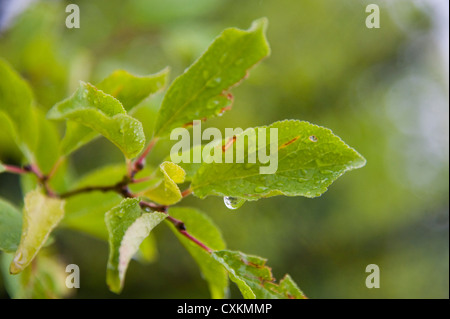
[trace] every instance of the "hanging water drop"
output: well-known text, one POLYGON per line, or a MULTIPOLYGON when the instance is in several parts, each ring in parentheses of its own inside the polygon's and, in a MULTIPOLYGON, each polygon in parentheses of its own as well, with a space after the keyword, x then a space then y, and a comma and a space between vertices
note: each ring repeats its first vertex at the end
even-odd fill
POLYGON ((309 140, 313 142, 317 142, 318 140, 318 139, 315 135, 311 135, 310 137, 309 135, 309 140))
POLYGON ((242 198, 233 197, 229 196, 225 196, 224 199, 225 206, 229 209, 235 210, 242 206, 245 202, 246 200, 242 198))

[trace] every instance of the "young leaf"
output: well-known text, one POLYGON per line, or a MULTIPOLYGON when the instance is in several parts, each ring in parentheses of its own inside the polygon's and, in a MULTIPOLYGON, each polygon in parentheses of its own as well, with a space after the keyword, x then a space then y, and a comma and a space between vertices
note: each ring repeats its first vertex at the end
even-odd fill
POLYGON ((143 197, 144 196, 160 204, 165 205, 172 205, 180 201, 182 197, 181 192, 177 184, 184 182, 185 177, 185 173, 183 169, 179 166, 171 162, 164 162, 160 165, 160 169, 164 176, 164 180, 163 180, 155 187, 148 190, 143 193, 143 197))
POLYGON ((126 271, 129 263, 134 254, 138 251, 140 245, 145 238, 150 234, 151 230, 167 217, 166 214, 157 212, 145 213, 141 208, 139 204, 139 199, 134 198, 130 199, 125 199, 117 206, 105 214, 105 221, 109 234, 109 244, 110 250, 107 268, 107 283, 111 291, 118 293, 122 290, 126 271))
MULTIPOLYGON (((18 246, 20 241, 20 237, 22 226, 22 216, 20 212, 12 205, 6 201, 0 198, 0 250, 10 253, 15 252, 18 246)), ((1 170, 1 163, 0 168, 1 170)))
MULTIPOLYGON (((171 228, 180 241, 186 248, 199 266, 201 272, 203 277, 208 283, 209 288, 212 298, 217 299, 222 299, 227 297, 228 291, 228 279, 227 274, 223 267, 209 254, 204 250, 185 237, 170 223, 171 228)), ((225 249, 225 243, 219 230, 209 217, 203 213, 193 208, 175 207, 169 209, 169 215, 183 221, 190 234, 197 238, 213 250, 221 250, 225 249)))
MULTIPOLYGON (((104 136, 120 148, 127 158, 132 158, 139 154, 145 143, 145 138, 142 126, 140 122, 126 114, 125 110, 119 101, 112 96, 103 92, 92 85, 84 82, 80 82, 80 86, 76 92, 69 98, 55 105, 47 114, 48 118, 57 120, 64 119, 71 120, 88 127, 104 136)), ((72 147, 65 146, 69 151, 72 147)), ((86 135, 79 137, 85 139, 86 135)))
POLYGON ((124 70, 117 70, 100 82, 96 87, 106 93, 111 95, 120 101, 127 112, 129 112, 137 105, 148 96, 157 92, 164 88, 169 74, 169 68, 165 68, 160 72, 146 76, 136 76, 131 74, 124 70))
POLYGON ((17 274, 26 268, 35 257, 41 248, 45 243, 49 235, 52 231, 59 223, 63 217, 64 213, 64 207, 65 201, 59 199, 46 197, 38 188, 25 196, 25 203, 23 217, 22 233, 19 246, 15 253, 14 258, 10 266, 10 270, 11 274, 17 274))
POLYGON ((36 130, 35 120, 32 108, 32 102, 33 98, 31 90, 25 81, 21 78, 19 74, 12 69, 6 61, 0 58, 0 113, 5 114, 10 121, 17 144, 29 161, 33 161, 33 156, 32 151, 35 147, 37 135, 36 130))
POLYGON ((227 92, 247 76, 248 70, 271 53, 265 35, 267 22, 266 18, 255 21, 249 30, 242 30, 234 28, 227 29, 219 35, 200 58, 172 83, 165 96, 158 114, 155 129, 155 136, 164 136, 169 135, 172 129, 186 125, 197 119, 202 119, 218 115, 231 105, 232 96, 227 92))
MULTIPOLYGON (((119 100, 127 112, 131 111, 146 97, 159 91, 164 87, 168 77, 169 69, 167 68, 157 73, 146 76, 135 76, 123 70, 119 70, 112 73, 96 86, 97 88, 119 100)), ((82 125, 76 122, 68 121, 65 135, 61 146, 61 150, 63 154, 67 155, 89 142, 99 135, 90 128, 82 125)))
MULTIPOLYGON (((316 197, 324 193, 329 185, 345 172, 365 165, 365 159, 353 149, 348 146, 328 129, 311 124, 307 122, 294 120, 278 121, 265 128, 278 130, 277 144, 272 146, 275 150, 274 163, 258 164, 259 151, 255 165, 248 162, 249 154, 254 153, 265 146, 268 153, 271 148, 270 143, 266 141, 265 145, 259 145, 244 156, 243 163, 203 163, 193 178, 191 187, 195 195, 201 198, 210 195, 231 196, 251 200, 257 200, 261 198, 279 195, 294 196, 316 197), (260 167, 266 167, 275 163, 276 158, 277 164, 274 174, 261 174, 260 167)), ((222 156, 226 157, 228 152, 244 154, 244 149, 237 149, 236 145, 247 147, 246 143, 239 143, 240 140, 244 141, 248 129, 234 138, 223 142, 226 144, 234 141, 233 146, 226 149, 222 156)), ((255 130, 255 141, 258 141, 258 130, 255 130)))
POLYGON ((235 282, 245 299, 290 299, 297 298, 304 299, 304 295, 293 281, 290 276, 286 275, 277 285, 271 273, 271 269, 265 265, 267 260, 257 256, 248 255, 235 251, 223 250, 214 252, 211 254, 217 261, 223 265, 228 272, 231 280, 235 282))

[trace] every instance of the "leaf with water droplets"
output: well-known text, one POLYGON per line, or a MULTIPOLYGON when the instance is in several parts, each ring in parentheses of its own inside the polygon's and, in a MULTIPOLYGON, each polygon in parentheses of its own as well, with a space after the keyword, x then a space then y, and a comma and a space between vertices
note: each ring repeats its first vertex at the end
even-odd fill
MULTIPOLYGON (((169 69, 165 69, 155 74, 144 76, 135 76, 123 70, 119 70, 115 71, 99 83, 96 87, 106 93, 111 95, 120 101, 127 112, 131 112, 140 102, 148 96, 157 92, 164 88, 168 77, 169 69)), ((99 134, 90 128, 76 122, 68 121, 65 135, 62 141, 61 150, 63 154, 67 155, 94 139, 99 134)))
POLYGON ((249 30, 242 30, 234 28, 227 29, 218 36, 203 55, 188 69, 172 83, 165 96, 157 118, 155 129, 155 136, 168 136, 173 129, 187 124, 195 120, 216 116, 232 104, 232 96, 227 92, 247 76, 248 70, 264 58, 269 55, 270 51, 265 35, 265 31, 267 23, 267 19, 261 19, 254 22, 249 30))
MULTIPOLYGON (((184 236, 170 223, 170 227, 183 245, 188 251, 197 263, 204 278, 207 281, 212 298, 217 299, 222 299, 227 297, 228 293, 228 277, 226 272, 223 268, 211 255, 184 236)), ((213 250, 221 250, 225 249, 225 243, 219 230, 210 218, 205 214, 194 208, 178 207, 169 208, 169 215, 183 221, 188 232, 213 250)))
POLYGON ((159 223, 167 217, 167 214, 156 212, 147 213, 142 210, 139 204, 139 199, 133 198, 129 199, 125 199, 117 206, 113 208, 105 214, 105 221, 109 235, 109 256, 107 268, 107 283, 111 291, 116 293, 120 293, 123 287, 126 271, 131 258, 137 253, 142 242, 159 223))
POLYGON ((289 275, 287 275, 277 284, 271 273, 271 269, 266 266, 266 259, 252 255, 248 255, 237 251, 223 250, 213 252, 212 256, 225 267, 229 274, 230 278, 238 287, 245 299, 306 299, 304 295, 289 275))
POLYGON ((64 209, 65 201, 60 199, 47 197, 39 188, 28 193, 25 197, 25 203, 23 215, 23 221, 21 239, 13 260, 10 266, 10 270, 11 274, 15 274, 19 273, 25 269, 35 257, 46 241, 51 232, 60 222, 64 215, 64 209))
POLYGON ((183 183, 185 179, 185 171, 181 167, 174 163, 170 162, 163 162, 160 166, 160 171, 162 172, 164 179, 155 187, 153 187, 143 192, 143 196, 144 196, 160 204, 165 205, 172 205, 180 201, 182 197, 181 192, 177 184, 183 183))
MULTIPOLYGON (((145 143, 145 137, 141 123, 127 114, 121 103, 111 95, 107 94, 88 83, 81 82, 78 90, 69 98, 55 105, 47 114, 47 118, 58 120, 65 119, 76 122, 91 129, 102 135, 118 146, 127 158, 132 158, 138 155, 143 148, 145 143)), ((84 142, 87 142, 86 135, 91 133, 85 129, 79 129, 72 126, 72 129, 76 131, 79 135, 67 137, 70 141, 76 141, 77 137, 84 142)), ((70 142, 69 145, 63 143, 64 150, 66 154, 75 148, 70 142)), ((66 134, 73 134, 73 131, 67 131, 66 134)), ((77 143, 76 147, 80 146, 77 143)))
POLYGON ((268 126, 255 129, 248 129, 233 138, 229 137, 216 146, 222 148, 222 163, 204 163, 194 166, 189 166, 190 174, 193 174, 191 187, 195 196, 202 198, 209 195, 227 196, 241 198, 248 200, 257 200, 261 198, 279 195, 294 196, 316 197, 325 192, 330 184, 347 171, 359 168, 365 165, 365 159, 357 152, 346 144, 330 130, 304 121, 288 120, 274 123, 268 126), (261 154, 269 154, 266 163, 261 163, 260 158, 261 154), (260 132, 266 132, 266 139, 262 139, 258 145, 260 132), (226 162, 227 157, 233 159, 234 163, 226 162), (255 163, 250 162, 249 158, 256 158, 255 163), (270 174, 266 171, 271 168, 270 174), (249 135, 254 138, 248 139, 249 135))

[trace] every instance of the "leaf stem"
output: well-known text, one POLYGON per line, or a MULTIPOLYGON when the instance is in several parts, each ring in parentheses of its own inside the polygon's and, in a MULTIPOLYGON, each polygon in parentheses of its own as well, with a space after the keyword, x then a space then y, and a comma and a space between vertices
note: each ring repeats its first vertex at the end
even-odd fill
POLYGON ((183 191, 182 192, 181 194, 183 198, 189 196, 191 193, 192 195, 192 190, 193 189, 189 188, 183 191))
POLYGON ((47 176, 47 180, 50 180, 55 174, 63 162, 64 162, 65 158, 64 156, 58 159, 53 166, 47 176))
POLYGON ((25 174, 30 173, 30 170, 27 170, 27 166, 23 167, 18 167, 18 166, 2 164, 3 167, 5 168, 6 172, 17 174, 25 174))
POLYGON ((184 222, 173 217, 168 214, 168 206, 160 205, 156 205, 156 204, 144 201, 140 201, 140 206, 143 208, 149 208, 155 211, 162 212, 168 215, 166 219, 170 221, 181 234, 200 247, 206 251, 206 252, 211 253, 213 250, 196 238, 188 232, 184 223, 184 222))
POLYGON ((180 233, 193 242, 209 253, 213 252, 212 251, 212 249, 207 246, 197 239, 191 235, 185 230, 179 230, 180 233))
POLYGON ((132 165, 132 169, 130 175, 132 179, 136 173, 143 169, 145 160, 147 156, 152 149, 155 145, 159 138, 155 137, 149 142, 149 143, 143 152, 138 158, 132 165))

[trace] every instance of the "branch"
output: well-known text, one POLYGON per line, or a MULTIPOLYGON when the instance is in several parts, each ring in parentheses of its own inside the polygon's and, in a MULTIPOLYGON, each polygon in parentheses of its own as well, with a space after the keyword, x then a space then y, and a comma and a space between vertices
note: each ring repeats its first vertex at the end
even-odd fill
POLYGON ((155 136, 149 143, 145 150, 143 152, 139 157, 132 165, 132 169, 130 173, 130 177, 133 178, 136 173, 143 169, 145 160, 147 156, 158 140, 157 136, 156 138, 155 136))
POLYGON ((181 234, 200 247, 206 251, 206 252, 211 253, 213 250, 196 238, 190 234, 187 230, 185 225, 182 221, 175 218, 169 215, 168 214, 167 209, 168 211, 168 206, 160 205, 158 205, 144 201, 140 201, 140 206, 145 209, 145 208, 149 208, 155 211, 162 212, 168 215, 166 219, 170 221, 181 234))
POLYGON ((20 167, 12 165, 10 165, 2 164, 2 165, 5 169, 6 172, 17 174, 23 174, 30 173, 30 171, 28 168, 28 166, 20 167))

